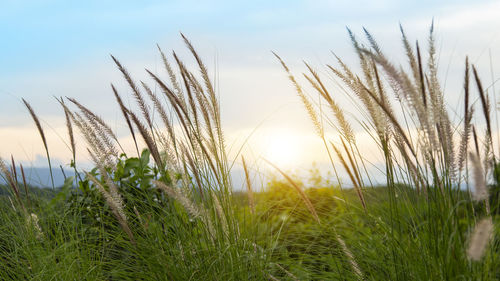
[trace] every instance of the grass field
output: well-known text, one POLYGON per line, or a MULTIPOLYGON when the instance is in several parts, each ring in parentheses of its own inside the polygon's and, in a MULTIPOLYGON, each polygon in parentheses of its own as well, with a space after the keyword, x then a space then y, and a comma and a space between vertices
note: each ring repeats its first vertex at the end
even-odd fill
MULTIPOLYGON (((452 123, 437 74, 436 53, 432 26, 425 48, 409 42, 402 28, 402 43, 408 60, 395 65, 366 29, 362 43, 349 29, 349 35, 358 58, 359 73, 340 58, 326 67, 342 84, 341 92, 331 87, 312 65, 306 64, 308 71, 298 78, 279 55, 275 55, 309 116, 331 162, 333 181, 312 170, 308 179, 286 173, 272 163, 275 174, 262 192, 256 192, 243 156, 228 159, 218 97, 206 67, 190 42, 182 36, 199 69, 192 71, 175 54, 169 59, 159 47, 165 72, 161 77, 147 70, 152 83, 136 82, 116 57, 112 58, 123 75, 137 104, 137 109, 126 107, 114 85, 112 89, 135 144, 135 151, 125 151, 111 127, 95 113, 73 98, 58 100, 65 113, 75 178, 68 177, 64 186, 39 189, 28 186, 14 160, 0 162, 1 173, 8 184, 0 189, 0 280, 496 280, 500 279, 499 201, 500 191, 500 171, 495 115, 496 105, 490 103, 489 87, 483 85, 475 67, 465 59, 463 85, 464 108, 457 123, 452 123), (385 185, 372 184, 367 161, 360 152, 355 126, 364 128, 383 156, 385 185), (89 171, 81 170, 76 159, 75 134, 84 138, 95 168, 89 171), (242 162, 246 176, 246 191, 234 190, 230 176, 234 161, 242 162), (355 101, 359 119, 351 120, 336 100, 336 96, 345 94, 355 101), (338 177, 341 173, 349 175, 342 185, 338 177)), ((23 100, 40 134, 51 167, 50 152, 35 107, 23 100)))

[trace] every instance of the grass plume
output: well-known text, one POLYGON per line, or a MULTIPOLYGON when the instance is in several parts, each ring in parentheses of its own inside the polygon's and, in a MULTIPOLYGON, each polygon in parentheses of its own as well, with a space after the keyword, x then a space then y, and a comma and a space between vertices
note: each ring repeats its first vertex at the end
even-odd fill
POLYGON ((49 167, 50 174, 52 186, 53 190, 55 188, 54 179, 52 172, 51 158, 50 157, 47 142, 44 131, 42 127, 39 119, 32 107, 25 99, 21 99, 28 110, 36 126, 43 143, 46 154, 49 167))

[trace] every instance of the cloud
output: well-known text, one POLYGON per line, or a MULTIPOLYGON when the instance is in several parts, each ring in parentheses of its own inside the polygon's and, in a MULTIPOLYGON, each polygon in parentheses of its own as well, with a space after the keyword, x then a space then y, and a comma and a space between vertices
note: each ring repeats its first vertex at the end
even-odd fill
MULTIPOLYGON (((38 132, 34 125, 31 127, 0 127, 0 137, 2 140, 2 146, 0 152, 0 156, 5 159, 9 159, 11 155, 18 161, 28 163, 32 163, 36 166, 47 166, 47 161, 44 148, 38 132)), ((63 164, 69 163, 70 156, 71 154, 65 143, 59 137, 64 131, 66 127, 58 127, 53 130, 47 129, 45 131, 51 157, 56 163, 63 164)))
MULTIPOLYGON (((177 33, 180 28, 190 37, 204 59, 212 74, 217 74, 222 108, 223 123, 227 129, 228 140, 241 138, 257 127, 262 138, 279 128, 291 131, 305 147, 315 147, 313 151, 303 158, 302 163, 314 161, 328 161, 314 137, 314 131, 302 106, 280 65, 271 55, 270 50, 278 51, 298 77, 304 69, 302 58, 311 63, 325 79, 330 87, 335 87, 324 64, 335 63, 330 49, 356 68, 357 64, 344 25, 352 26, 357 33, 361 32, 361 25, 367 26, 394 61, 405 63, 397 24, 400 19, 411 38, 419 38, 424 46, 431 18, 436 12, 437 34, 445 46, 440 50, 442 77, 454 82, 447 85, 454 102, 462 86, 463 59, 467 53, 480 58, 486 45, 498 51, 498 44, 492 46, 500 21, 495 13, 500 7, 498 2, 455 4, 401 4, 396 1, 293 1, 262 5, 252 4, 240 5, 218 2, 214 7, 208 2, 195 6, 194 14, 200 17, 192 18, 187 5, 180 2, 170 5, 157 3, 139 8, 121 7, 119 11, 111 13, 103 10, 89 9, 77 11, 78 25, 93 20, 97 21, 79 39, 87 42, 74 50, 77 55, 59 54, 56 49, 44 49, 41 54, 61 60, 44 59, 38 67, 22 64, 13 72, 6 66, 0 78, 0 132, 4 144, 0 151, 3 158, 11 155, 36 162, 37 155, 44 155, 43 147, 27 113, 18 100, 25 96, 45 121, 51 153, 66 164, 70 154, 62 140, 66 136, 63 112, 51 95, 75 97, 104 118, 127 140, 127 130, 110 90, 109 83, 114 82, 128 105, 134 103, 126 84, 108 56, 109 51, 115 54, 129 70, 136 80, 150 81, 142 68, 147 67, 165 77, 160 59, 154 45, 157 39, 167 54, 172 48, 192 66, 192 62, 177 33), (138 23, 136 28, 127 29, 131 25, 121 26, 124 21, 138 23), (214 59, 219 67, 214 70, 214 59), (97 28, 101 23, 106 25, 101 29, 97 28), (165 15, 176 14, 172 19, 165 15)), ((357 110, 336 90, 335 97, 349 112, 357 110)), ((11 66, 15 66, 26 54, 14 52, 11 66)), ((67 35, 62 27, 50 35, 65 39, 67 35)), ((487 62, 479 61, 480 73, 486 73, 487 62)), ((258 139, 253 141, 255 151, 262 149, 258 139)), ((54 42, 46 41, 47 46, 52 46, 54 42)), ((84 151, 83 140, 78 141, 84 151)), ((68 42, 61 40, 62 48, 68 42)), ((80 40, 69 44, 74 47, 80 40)))
POLYGON ((500 17, 498 17, 498 12, 500 9, 500 2, 496 1, 491 2, 481 3, 475 3, 472 5, 461 5, 448 7, 447 11, 443 13, 439 20, 439 24, 442 29, 449 30, 459 30, 475 28, 479 31, 486 29, 490 30, 494 30, 500 26, 500 17))

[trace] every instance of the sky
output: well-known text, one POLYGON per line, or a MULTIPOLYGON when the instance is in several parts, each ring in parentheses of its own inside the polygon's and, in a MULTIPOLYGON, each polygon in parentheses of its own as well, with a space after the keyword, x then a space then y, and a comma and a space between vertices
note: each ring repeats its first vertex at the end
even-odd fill
MULTIPOLYGON (((495 80, 500 56, 500 1, 395 1, 391 0, 369 1, 342 0, 336 1, 189 1, 20 1, 0 0, 0 140, 0 157, 7 159, 11 154, 26 165, 45 166, 44 150, 35 127, 20 98, 28 100, 40 117, 46 132, 53 161, 64 166, 68 164, 71 154, 65 143, 67 139, 63 113, 53 96, 74 97, 106 119, 124 140, 128 139, 126 127, 115 104, 109 83, 114 83, 129 103, 133 101, 124 81, 110 58, 111 53, 120 60, 137 80, 150 81, 143 68, 159 73, 163 71, 156 44, 168 53, 173 49, 193 67, 179 34, 183 33, 191 40, 217 81, 221 103, 223 124, 229 146, 233 152, 251 135, 244 151, 257 167, 261 158, 269 159, 285 169, 307 169, 314 162, 324 164, 327 158, 310 122, 283 70, 270 51, 276 51, 297 75, 304 71, 303 61, 307 61, 322 74, 327 73, 326 64, 334 63, 333 52, 355 66, 355 58, 346 30, 347 26, 360 36, 365 26, 379 42, 383 50, 396 60, 404 58, 399 30, 400 22, 412 41, 417 39, 425 45, 431 21, 435 22, 441 69, 440 76, 446 86, 445 93, 450 110, 458 106, 464 58, 467 54, 489 81, 495 80)), ((341 105, 354 116, 355 109, 340 97, 341 105)), ((370 158, 374 147, 368 143, 362 147, 370 158)), ((79 139, 79 150, 84 151, 84 141, 79 139)), ((83 154, 80 162, 90 163, 83 154)))

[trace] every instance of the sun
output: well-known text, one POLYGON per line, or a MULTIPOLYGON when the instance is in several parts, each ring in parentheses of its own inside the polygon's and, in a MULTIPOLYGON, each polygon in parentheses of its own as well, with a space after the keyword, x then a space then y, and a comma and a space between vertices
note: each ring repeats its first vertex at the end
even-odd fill
POLYGON ((270 134, 266 137, 264 143, 263 142, 264 150, 263 157, 267 160, 271 162, 281 168, 288 168, 292 167, 297 166, 300 159, 300 145, 295 135, 287 132, 278 132, 270 134))

